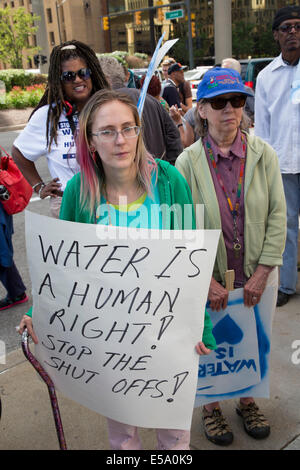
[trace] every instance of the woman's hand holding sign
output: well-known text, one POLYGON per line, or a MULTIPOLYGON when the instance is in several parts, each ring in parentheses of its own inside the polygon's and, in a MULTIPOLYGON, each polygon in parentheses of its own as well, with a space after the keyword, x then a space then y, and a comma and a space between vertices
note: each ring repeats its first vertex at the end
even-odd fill
POLYGON ((227 306, 229 292, 218 282, 212 277, 208 294, 208 299, 210 302, 210 307, 214 312, 214 310, 219 311, 226 308, 227 306))
POLYGON ((244 287, 244 305, 248 307, 252 307, 259 303, 266 286, 268 277, 270 272, 273 268, 272 266, 258 265, 256 270, 247 282, 244 287))

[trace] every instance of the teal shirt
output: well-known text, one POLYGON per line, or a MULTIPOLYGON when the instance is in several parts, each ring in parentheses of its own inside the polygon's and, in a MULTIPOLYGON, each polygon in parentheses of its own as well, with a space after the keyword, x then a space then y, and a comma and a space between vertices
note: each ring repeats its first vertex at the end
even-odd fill
MULTIPOLYGON (((195 219, 193 210, 192 199, 190 190, 186 181, 176 168, 167 162, 161 160, 157 160, 158 167, 157 182, 154 192, 159 199, 160 205, 169 208, 172 206, 172 211, 168 212, 167 210, 162 211, 160 215, 162 228, 174 230, 195 229, 195 219), (190 207, 191 211, 186 213, 184 219, 182 215, 185 205, 190 207)), ((64 192, 60 212, 60 219, 70 221, 84 223, 95 223, 95 215, 90 213, 87 209, 82 207, 80 200, 81 173, 77 173, 68 183, 64 192)), ((204 326, 202 340, 206 347, 210 349, 216 349, 216 343, 212 331, 213 326, 208 312, 205 310, 204 326)), ((32 317, 32 309, 26 314, 32 317)))
POLYGON ((160 210, 160 199, 157 185, 155 185, 155 176, 152 177, 153 194, 151 198, 146 192, 134 202, 120 206, 109 204, 103 196, 101 196, 99 211, 96 215, 96 223, 104 225, 107 225, 136 228, 157 229, 162 229, 162 214, 160 210))

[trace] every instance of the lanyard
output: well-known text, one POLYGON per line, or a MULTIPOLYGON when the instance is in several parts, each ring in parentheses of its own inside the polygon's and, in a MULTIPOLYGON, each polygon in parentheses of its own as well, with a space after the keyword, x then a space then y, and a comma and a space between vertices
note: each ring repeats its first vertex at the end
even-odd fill
MULTIPOLYGON (((236 202, 234 208, 230 198, 227 192, 219 171, 217 167, 216 161, 214 157, 212 148, 209 142, 207 140, 206 146, 208 153, 210 159, 215 172, 221 187, 225 195, 231 213, 233 218, 233 233, 234 237, 233 243, 233 247, 235 255, 238 258, 240 254, 241 246, 240 242, 237 235, 237 222, 238 212, 240 205, 240 201, 242 186, 243 179, 245 167, 245 158, 242 158, 240 166, 239 177, 237 188, 237 193, 236 202)), ((246 151, 246 147, 245 138, 243 134, 241 134, 244 155, 246 151)))

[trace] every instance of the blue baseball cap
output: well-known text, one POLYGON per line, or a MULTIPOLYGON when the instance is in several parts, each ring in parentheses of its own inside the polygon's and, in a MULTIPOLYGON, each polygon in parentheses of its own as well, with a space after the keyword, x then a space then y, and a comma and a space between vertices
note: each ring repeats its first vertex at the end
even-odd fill
POLYGON ((242 79, 240 75, 236 70, 227 68, 215 67, 205 73, 201 81, 198 86, 197 93, 197 101, 203 98, 211 98, 220 95, 228 93, 239 93, 244 94, 248 96, 254 96, 249 92, 247 91, 243 83, 242 79))

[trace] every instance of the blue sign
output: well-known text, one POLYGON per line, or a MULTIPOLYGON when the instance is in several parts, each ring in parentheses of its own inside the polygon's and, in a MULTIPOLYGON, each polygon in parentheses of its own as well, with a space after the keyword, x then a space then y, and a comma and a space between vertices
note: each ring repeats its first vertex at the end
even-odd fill
POLYGON ((227 309, 218 312, 208 309, 213 325, 213 332, 217 345, 217 349, 207 356, 200 356, 198 374, 198 380, 195 404, 196 407, 207 403, 235 397, 250 396, 269 397, 269 362, 271 327, 271 314, 274 306, 275 290, 271 287, 267 287, 261 299, 260 303, 253 308, 244 307, 243 296, 243 288, 230 292, 227 309))

